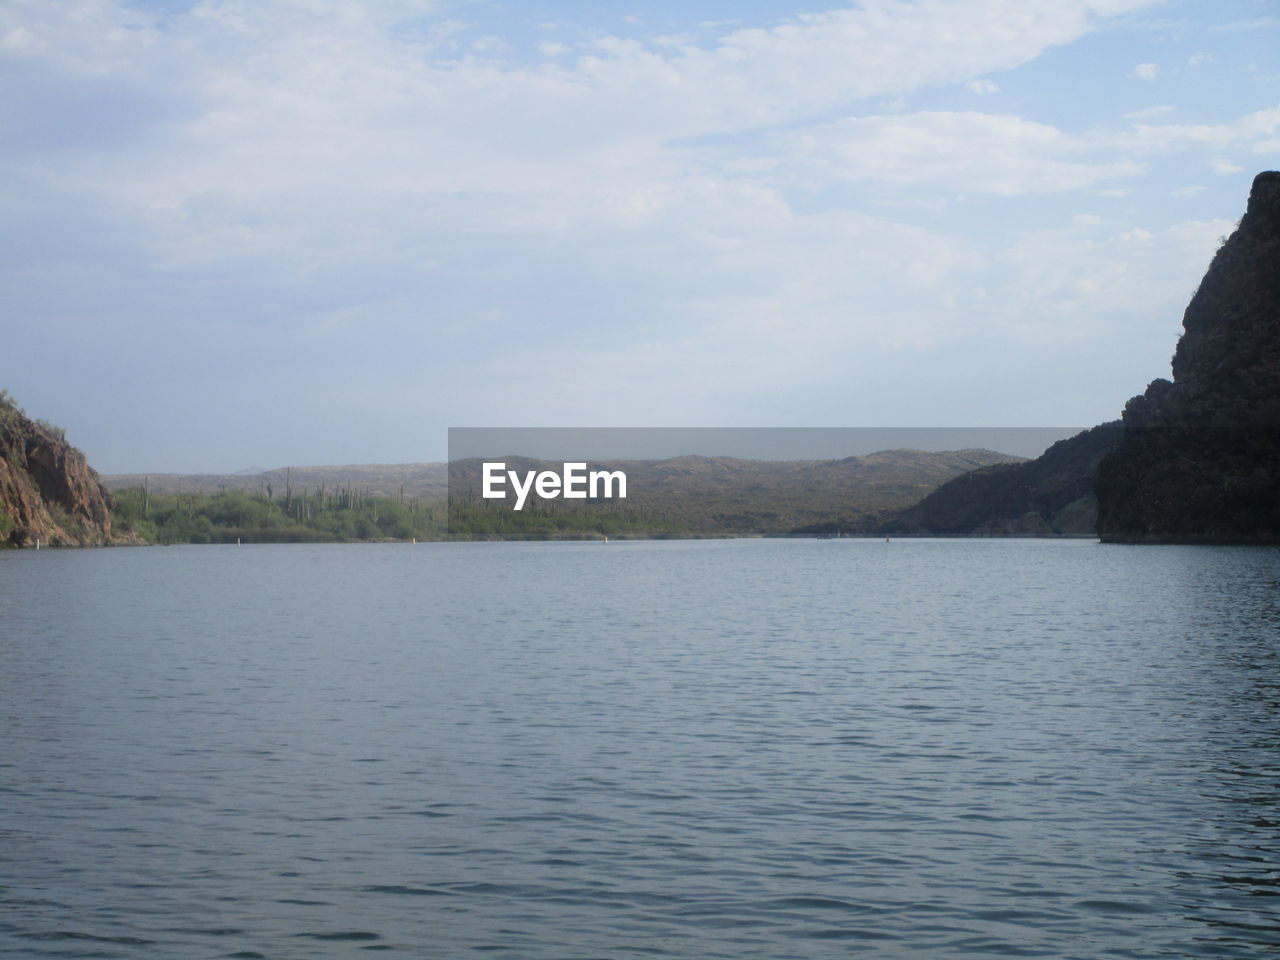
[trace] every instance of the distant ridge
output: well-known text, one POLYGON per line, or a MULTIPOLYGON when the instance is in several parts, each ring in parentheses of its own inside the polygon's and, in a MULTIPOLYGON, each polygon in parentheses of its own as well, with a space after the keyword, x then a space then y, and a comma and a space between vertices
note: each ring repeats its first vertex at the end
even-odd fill
POLYGON ((1092 536, 1096 528, 1097 502, 1091 479, 1101 459, 1120 442, 1120 423, 1115 420, 1056 443, 1035 460, 983 467, 949 481, 878 528, 878 533, 921 536, 1092 536))
MULTIPOLYGON (((900 449, 830 460, 775 461, 693 455, 657 460, 590 460, 588 469, 624 470, 628 478, 628 499, 617 508, 644 512, 697 535, 817 535, 869 533, 885 514, 913 504, 945 481, 975 468, 1019 462, 1024 458, 983 449, 934 452, 900 449)), ((478 496, 482 460, 472 458, 451 464, 455 495, 468 489, 478 496)), ((554 469, 558 463, 519 457, 496 457, 515 470, 554 469)))
POLYGON ((154 493, 214 493, 237 490, 254 493, 269 486, 282 496, 288 483, 298 490, 350 486, 372 496, 394 497, 400 494, 429 499, 444 498, 447 492, 447 471, 444 463, 408 463, 404 464, 368 464, 282 467, 255 473, 207 474, 105 474, 101 480, 109 490, 115 491, 147 484, 154 493))
MULTIPOLYGON (((623 469, 629 477, 628 509, 643 510, 659 518, 664 528, 686 530, 693 535, 766 535, 870 532, 883 516, 917 502, 940 484, 972 469, 1020 462, 1023 458, 982 448, 950 451, 889 450, 831 460, 773 461, 689 455, 657 460, 614 460, 592 463, 612 470, 623 469)), ((286 496, 349 488, 362 495, 444 500, 448 493, 448 467, 440 463, 309 466, 279 468, 255 474, 113 474, 102 479, 113 492, 145 485, 152 494, 210 494, 239 491, 278 500, 286 496)), ((456 492, 468 485, 478 490, 482 460, 472 458, 452 464, 456 492)), ((490 458, 505 460, 511 469, 547 469, 561 464, 493 453, 490 458)))

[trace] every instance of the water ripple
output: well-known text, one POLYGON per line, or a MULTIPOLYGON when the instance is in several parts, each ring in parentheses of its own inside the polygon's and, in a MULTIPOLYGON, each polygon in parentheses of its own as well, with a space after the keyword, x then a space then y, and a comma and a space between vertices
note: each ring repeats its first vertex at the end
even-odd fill
POLYGON ((0 830, 0 951, 19 957, 221 957, 328 960, 363 951, 541 960, 612 958, 1274 957, 1280 949, 1280 633, 1280 550, 1099 547, 1096 543, 910 542, 888 553, 854 542, 734 542, 727 544, 520 544, 159 550, 0 554, 0 726, 4 823, 0 830))

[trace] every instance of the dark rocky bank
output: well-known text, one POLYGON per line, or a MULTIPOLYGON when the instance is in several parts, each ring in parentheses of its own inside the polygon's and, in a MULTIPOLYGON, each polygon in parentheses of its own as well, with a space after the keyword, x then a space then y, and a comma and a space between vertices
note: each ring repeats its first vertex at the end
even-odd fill
POLYGON ((1098 507, 1093 488, 1093 474, 1101 460, 1121 438, 1118 420, 1058 442, 1035 460, 984 467, 948 481, 917 504, 891 518, 880 527, 878 533, 911 536, 1094 536, 1098 507))
POLYGON ((1173 380, 1157 379, 1125 405, 1120 443, 1100 462, 1094 482, 1098 500, 1098 534, 1103 541, 1280 543, 1280 174, 1271 170, 1255 177, 1245 216, 1217 253, 1183 317, 1183 332, 1172 361, 1173 380))
POLYGON ((1035 461, 977 469, 944 484, 919 503, 886 519, 879 533, 928 536, 1096 536, 1112 542, 1280 543, 1280 172, 1263 172, 1255 178, 1244 217, 1216 254, 1184 314, 1182 334, 1172 361, 1173 380, 1157 379, 1127 403, 1121 420, 1105 424, 1054 445, 1035 461))

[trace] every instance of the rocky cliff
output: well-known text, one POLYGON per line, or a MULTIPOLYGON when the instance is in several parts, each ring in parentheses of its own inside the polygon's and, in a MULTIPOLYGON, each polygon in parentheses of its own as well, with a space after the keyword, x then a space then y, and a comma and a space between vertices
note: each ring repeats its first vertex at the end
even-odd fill
POLYGON ((93 546, 113 543, 110 515, 110 497, 80 451, 68 444, 57 428, 29 419, 4 393, 0 391, 0 546, 34 546, 38 544, 58 546, 93 546))
POLYGON ((1099 537, 1111 541, 1217 542, 1280 542, 1280 172, 1263 172, 1255 178, 1245 214, 1238 227, 1218 251, 1183 317, 1184 330, 1173 359, 1173 380, 1158 379, 1125 406, 1121 441, 1099 464, 1096 479, 1099 537))
POLYGON ((1056 443, 1036 460, 983 467, 946 482, 920 502, 886 521, 878 533, 919 536, 1093 536, 1095 529, 1097 505, 1093 488, 1093 474, 1101 460, 1119 441, 1119 421, 1105 424, 1056 443))

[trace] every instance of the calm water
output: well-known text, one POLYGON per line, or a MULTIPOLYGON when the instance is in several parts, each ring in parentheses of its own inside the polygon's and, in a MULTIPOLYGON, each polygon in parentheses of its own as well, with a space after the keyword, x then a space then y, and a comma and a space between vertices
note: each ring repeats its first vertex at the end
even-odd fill
POLYGON ((206 547, 0 553, 0 953, 21 957, 356 957, 618 958, 999 957, 1277 957, 1280 937, 1280 549, 1101 546, 1087 541, 739 541, 735 542, 206 547))

